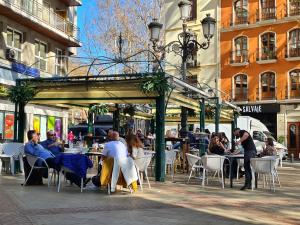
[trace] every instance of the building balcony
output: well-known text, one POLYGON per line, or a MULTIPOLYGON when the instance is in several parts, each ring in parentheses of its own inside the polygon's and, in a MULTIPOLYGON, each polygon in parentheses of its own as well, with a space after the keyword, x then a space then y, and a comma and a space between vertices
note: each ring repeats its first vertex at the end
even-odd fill
POLYGON ((271 49, 267 48, 260 48, 262 49, 257 49, 257 55, 256 59, 257 63, 262 64, 273 63, 277 62, 277 57, 276 50, 275 48, 271 49))
POLYGON ((248 94, 248 89, 246 88, 244 88, 240 90, 238 89, 237 89, 233 91, 230 92, 233 93, 232 96, 233 101, 237 102, 248 101, 249 101, 248 94))
POLYGON ((276 18, 276 7, 268 7, 266 8, 261 8, 261 10, 257 10, 257 11, 256 15, 257 13, 256 19, 257 17, 257 22, 271 20, 276 20, 277 16, 276 18))
POLYGON ((4 15, 13 20, 18 22, 23 25, 31 28, 36 31, 45 35, 69 47, 80 47, 81 45, 79 40, 79 36, 80 32, 79 28, 71 22, 52 11, 35 1, 6 0, 0 0, 0 12, 4 15))
POLYGON ((62 0, 62 3, 63 1, 66 5, 71 6, 81 6, 82 4, 82 0, 62 0))
POLYGON ((237 16, 233 19, 232 17, 232 20, 230 24, 230 26, 246 25, 250 24, 249 23, 249 19, 248 16, 238 17, 237 16))
POLYGON ((285 57, 287 61, 296 61, 300 60, 300 47, 295 47, 294 49, 291 45, 290 47, 286 47, 286 53, 285 57))
POLYGON ((230 65, 235 66, 244 66, 249 64, 248 50, 236 50, 231 52, 230 65))

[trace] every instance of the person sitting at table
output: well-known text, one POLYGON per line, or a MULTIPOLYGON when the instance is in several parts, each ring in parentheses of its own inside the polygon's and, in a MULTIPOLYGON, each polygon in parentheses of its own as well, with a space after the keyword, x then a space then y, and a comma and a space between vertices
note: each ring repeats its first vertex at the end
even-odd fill
POLYGON ((134 159, 136 159, 144 157, 144 154, 143 145, 141 141, 137 136, 133 135, 129 136, 128 135, 126 142, 127 140, 127 144, 129 156, 133 158, 134 159))
MULTIPOLYGON (((112 141, 106 143, 104 147, 103 153, 102 172, 101 170, 100 184, 105 185, 111 181, 111 192, 115 192, 115 188, 117 183, 119 179, 119 172, 118 168, 120 168, 126 182, 126 185, 131 186, 134 191, 138 190, 137 189, 137 175, 133 160, 128 156, 128 152, 126 147, 119 139, 119 132, 112 132, 112 141), (119 164, 114 165, 114 162, 116 162, 119 164)), ((123 181, 123 186, 125 186, 123 181)))
MULTIPOLYGON (((27 133, 27 137, 29 141, 25 144, 24 150, 25 154, 26 154, 38 157, 44 159, 49 167, 51 168, 55 168, 55 162, 54 164, 55 156, 52 152, 51 152, 43 147, 42 145, 38 144, 38 140, 39 138, 37 132, 34 130, 29 130, 27 133)), ((38 166, 46 166, 44 162, 42 160, 38 160, 37 162, 38 166)))
POLYGON ((267 138, 266 145, 266 147, 264 148, 262 153, 261 156, 276 156, 277 154, 276 148, 274 147, 274 143, 272 138, 267 138))
POLYGON ((225 155, 223 154, 227 153, 227 150, 220 141, 218 136, 215 136, 211 141, 209 145, 209 153, 214 154, 221 155, 225 155))
POLYGON ((56 141, 55 133, 51 130, 50 129, 47 133, 47 139, 41 142, 41 145, 46 149, 52 152, 55 156, 63 152, 63 148, 62 144, 56 141))

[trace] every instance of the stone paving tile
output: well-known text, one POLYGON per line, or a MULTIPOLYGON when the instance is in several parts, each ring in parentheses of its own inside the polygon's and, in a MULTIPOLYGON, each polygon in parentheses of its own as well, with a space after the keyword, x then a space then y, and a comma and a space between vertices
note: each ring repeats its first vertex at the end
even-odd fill
POLYGON ((167 224, 177 225, 212 224, 224 225, 231 224, 265 224, 300 225, 300 168, 294 168, 289 166, 279 170, 279 174, 282 184, 282 188, 277 188, 275 194, 267 189, 263 189, 260 184, 259 190, 242 192, 238 190, 244 180, 234 181, 235 188, 231 189, 227 186, 223 191, 216 179, 212 179, 206 187, 202 188, 199 181, 192 180, 190 185, 186 185, 186 176, 178 173, 175 178, 176 184, 169 181, 162 183, 151 182, 153 189, 145 188, 144 192, 131 195, 127 192, 120 192, 116 195, 108 196, 105 192, 89 188, 81 194, 78 188, 64 186, 61 193, 56 193, 55 187, 39 186, 22 187, 23 176, 0 176, 0 225, 17 225, 21 224, 48 225, 73 224, 105 225, 122 224, 129 225, 167 224))

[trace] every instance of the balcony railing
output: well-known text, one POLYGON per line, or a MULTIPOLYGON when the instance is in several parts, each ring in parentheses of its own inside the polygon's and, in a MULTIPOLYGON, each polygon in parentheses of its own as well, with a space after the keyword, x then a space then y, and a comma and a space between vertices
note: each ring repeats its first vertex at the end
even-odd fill
POLYGON ((19 9, 20 10, 28 15, 28 16, 33 17, 44 23, 45 23, 51 27, 56 29, 79 41, 79 33, 80 31, 78 27, 76 26, 71 22, 62 17, 58 14, 50 10, 39 3, 35 0, 29 0, 25 1, 19 0, 3 0, 6 4, 4 5, 10 5, 11 8, 19 9))
POLYGON ((249 20, 248 16, 239 17, 235 16, 234 20, 232 17, 231 26, 238 25, 249 24, 249 20))
POLYGON ((237 51, 232 51, 231 53, 231 57, 230 62, 231 64, 238 63, 247 63, 249 62, 248 51, 249 50, 235 50, 237 51))
POLYGON ((261 8, 261 10, 257 10, 257 21, 262 21, 276 19, 276 7, 269 7, 265 8, 261 8))
POLYGON ((236 101, 246 101, 250 100, 248 98, 248 89, 246 88, 237 88, 231 93, 235 93, 233 95, 233 100, 236 101))
POLYGON ((292 48, 291 45, 287 51, 286 57, 288 58, 291 57, 300 57, 300 47, 300 43, 297 44, 299 47, 295 48, 292 48))
POLYGON ((264 48, 260 48, 262 49, 257 49, 257 59, 256 59, 257 61, 268 60, 273 60, 277 59, 276 51, 275 47, 274 49, 264 48))
POLYGON ((288 90, 289 90, 287 86, 286 87, 286 99, 299 99, 300 97, 300 83, 293 83, 292 85, 291 83, 289 94, 288 96, 288 90))
MULTIPOLYGON (((257 88, 257 98, 255 99, 260 100, 276 100, 275 88, 274 87, 274 91, 269 91, 271 90, 265 91, 263 91, 263 86, 260 91, 261 91, 261 96, 259 96, 259 88, 257 88)), ((267 87, 268 89, 271 87, 267 87)))

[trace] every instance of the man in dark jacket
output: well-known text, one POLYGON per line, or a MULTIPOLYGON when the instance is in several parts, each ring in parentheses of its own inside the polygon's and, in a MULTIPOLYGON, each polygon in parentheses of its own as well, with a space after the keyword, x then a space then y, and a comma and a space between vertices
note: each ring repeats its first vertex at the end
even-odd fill
POLYGON ((239 130, 241 129, 238 128, 234 129, 234 135, 239 138, 240 138, 239 141, 236 142, 236 146, 241 145, 244 149, 244 158, 245 178, 245 185, 240 190, 251 189, 252 174, 250 162, 251 158, 255 158, 255 157, 257 153, 256 147, 253 140, 251 136, 248 132, 244 130, 239 130))

